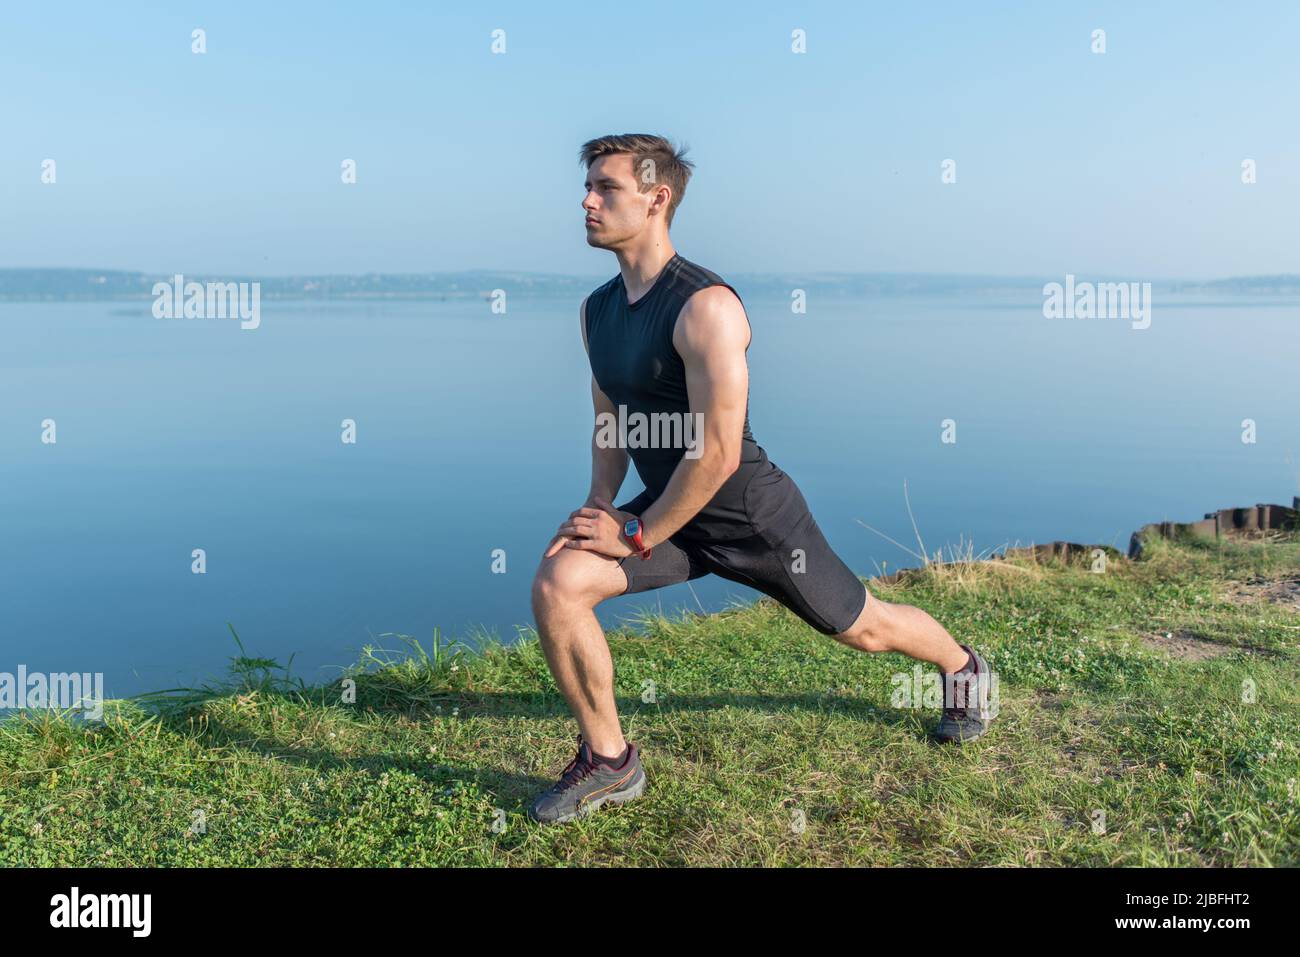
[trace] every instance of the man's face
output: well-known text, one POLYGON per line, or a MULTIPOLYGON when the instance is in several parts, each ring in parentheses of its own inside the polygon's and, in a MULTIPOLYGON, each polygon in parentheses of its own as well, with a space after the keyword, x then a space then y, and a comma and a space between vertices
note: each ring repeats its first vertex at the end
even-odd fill
POLYGON ((587 191, 582 206, 586 213, 586 231, 588 244, 593 247, 607 249, 616 248, 638 235, 648 227, 650 207, 659 191, 653 190, 639 192, 631 154, 609 154, 597 158, 588 169, 585 187, 587 191))

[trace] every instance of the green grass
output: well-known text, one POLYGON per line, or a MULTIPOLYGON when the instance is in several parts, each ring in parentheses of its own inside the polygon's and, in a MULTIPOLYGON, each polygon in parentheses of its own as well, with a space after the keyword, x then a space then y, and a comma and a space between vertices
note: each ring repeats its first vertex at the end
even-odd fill
POLYGON ((909 658, 857 653, 819 635, 774 603, 673 620, 651 617, 611 639, 624 729, 641 747, 651 784, 646 799, 557 829, 531 825, 523 810, 571 756, 576 733, 535 640, 470 654, 441 640, 372 651, 352 672, 357 701, 344 704, 340 683, 311 689, 285 679, 274 662, 239 655, 230 686, 112 704, 102 724, 86 726, 49 713, 21 715, 0 725, 0 863, 8 865, 1012 865, 1297 866, 1300 858, 1300 613, 1259 596, 1234 597, 1235 583, 1300 577, 1300 542, 1210 545, 1154 543, 1150 559, 1092 574, 1085 567, 979 564, 927 571, 875 593, 928 609, 961 640, 979 646, 1001 675, 1001 714, 987 737, 963 748, 937 746, 926 739, 938 713, 891 707, 891 674, 912 670, 909 658), (1172 658, 1142 638, 1165 633, 1194 636, 1225 653, 1202 661, 1172 658), (646 681, 654 681, 656 702, 642 701, 646 681))

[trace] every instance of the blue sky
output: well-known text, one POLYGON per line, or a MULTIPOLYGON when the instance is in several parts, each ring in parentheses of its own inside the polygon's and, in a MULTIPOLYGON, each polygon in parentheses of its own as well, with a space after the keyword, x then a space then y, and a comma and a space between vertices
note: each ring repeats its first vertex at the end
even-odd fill
POLYGON ((1300 208, 1300 58, 1294 54, 1300 7, 1293 3, 1025 3, 465 4, 83 3, 9 5, 0 41, 0 266, 74 266, 234 274, 505 269, 611 274, 614 260, 584 244, 577 147, 606 132, 658 132, 689 143, 697 169, 672 231, 680 252, 720 272, 794 270, 983 272, 1022 275, 1105 273, 1143 279, 1300 272, 1294 213, 1300 208), (344 158, 358 162, 357 185, 339 183, 344 158), (190 31, 206 29, 208 53, 190 53, 190 31), (789 52, 794 28, 807 30, 808 54, 789 52), (58 184, 40 184, 40 164, 56 159, 58 184), (491 31, 506 30, 507 54, 490 54, 491 31), (1239 164, 1257 161, 1258 183, 1242 185, 1239 164), (1107 53, 1090 53, 1090 33, 1106 29, 1107 53), (957 161, 957 183, 940 183, 940 163, 957 161))

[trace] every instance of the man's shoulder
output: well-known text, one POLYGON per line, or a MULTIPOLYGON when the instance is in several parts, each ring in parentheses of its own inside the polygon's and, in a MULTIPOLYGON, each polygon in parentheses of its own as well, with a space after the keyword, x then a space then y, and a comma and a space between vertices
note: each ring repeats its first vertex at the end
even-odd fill
POLYGON ((674 345, 684 358, 688 352, 701 354, 705 352, 736 349, 742 352, 748 348, 751 333, 746 311, 738 296, 725 283, 700 289, 686 300, 675 325, 673 339, 674 345))
POLYGON ((701 289, 717 285, 728 285, 724 279, 716 272, 693 261, 681 258, 677 274, 678 284, 686 288, 692 288, 701 289))
POLYGON ((675 289, 684 304, 695 310, 731 309, 738 306, 743 312, 743 302, 735 288, 718 273, 691 261, 683 259, 675 277, 675 289))
POLYGON ((750 328, 746 309, 735 288, 716 272, 684 259, 678 274, 678 288, 682 303, 674 330, 674 344, 679 350, 686 349, 694 351, 707 346, 726 347, 734 342, 744 349, 748 347, 750 328))
POLYGON ((682 311, 682 317, 699 316, 739 317, 745 315, 743 305, 733 288, 723 282, 705 287, 701 287, 688 296, 682 311))

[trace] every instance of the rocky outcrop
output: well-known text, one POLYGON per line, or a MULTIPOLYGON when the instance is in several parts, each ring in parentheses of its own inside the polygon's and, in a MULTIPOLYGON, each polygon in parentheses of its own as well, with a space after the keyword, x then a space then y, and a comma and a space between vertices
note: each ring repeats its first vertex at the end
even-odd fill
POLYGON ((1128 558, 1135 559, 1141 557, 1144 539, 1150 536, 1157 536, 1168 539, 1179 538, 1198 538, 1210 540, 1233 536, 1247 536, 1253 533, 1300 530, 1300 496, 1296 496, 1291 507, 1273 504, 1257 504, 1250 507, 1225 509, 1206 514, 1202 520, 1189 523, 1162 522, 1149 524, 1134 532, 1130 539, 1128 558))
MULTIPOLYGON (((1162 522, 1145 525, 1131 535, 1127 557, 1111 546, 1060 541, 1023 547, 1010 548, 989 557, 994 560, 1014 558, 1027 559, 1040 563, 1059 561, 1067 563, 1097 561, 1097 551, 1104 553, 1106 561, 1141 558, 1144 540, 1154 536, 1170 539, 1187 537, 1214 540, 1226 537, 1244 537, 1274 531, 1300 531, 1300 496, 1295 496, 1291 507, 1273 504, 1258 504, 1250 507, 1225 509, 1205 515, 1204 520, 1188 523, 1162 522)), ((877 582, 891 584, 906 580, 924 572, 925 568, 908 568, 875 578, 877 582)))
POLYGON ((1055 559, 1067 562, 1086 560, 1091 561, 1097 557, 1095 553, 1099 551, 1106 555, 1107 560, 1122 558, 1122 554, 1114 547, 1103 545, 1092 545, 1061 541, 1045 544, 1040 544, 1026 547, 1008 548, 995 558, 1026 558, 1039 563, 1044 563, 1055 559))

